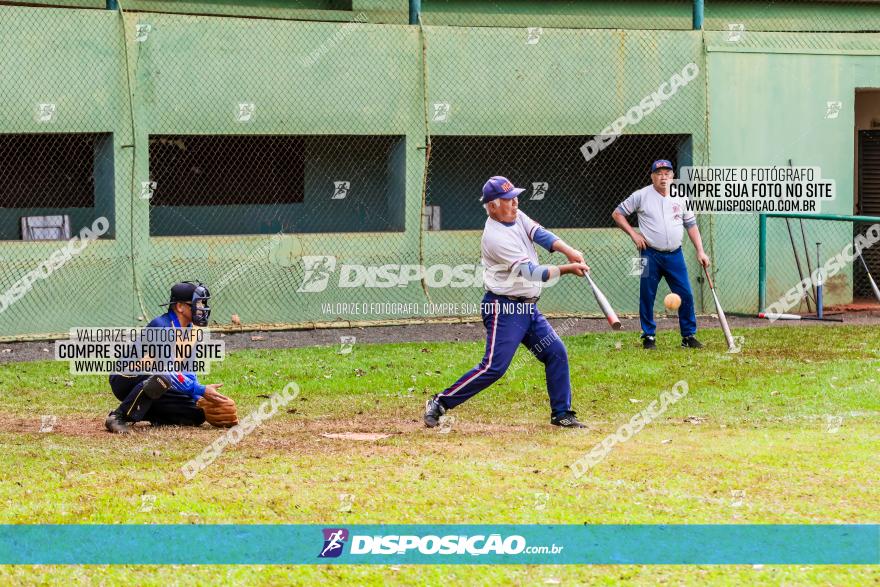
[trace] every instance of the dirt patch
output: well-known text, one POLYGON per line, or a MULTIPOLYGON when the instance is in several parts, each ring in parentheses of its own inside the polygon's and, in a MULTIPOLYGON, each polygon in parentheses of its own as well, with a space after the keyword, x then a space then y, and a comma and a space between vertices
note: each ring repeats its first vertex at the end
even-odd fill
MULTIPOLYGON (((459 421, 447 433, 425 427, 421 420, 408 413, 399 420, 388 414, 380 418, 359 418, 351 420, 307 420, 287 419, 268 422, 225 450, 244 459, 315 459, 342 458, 385 459, 400 456, 416 459, 420 456, 413 439, 458 451, 463 443, 487 441, 513 442, 533 434, 538 430, 551 428, 548 424, 514 425, 459 421), (367 437, 376 439, 369 441, 355 440, 367 437)), ((137 425, 133 434, 122 436, 110 434, 103 427, 104 417, 59 416, 51 432, 40 433, 41 418, 11 418, 0 414, 0 434, 13 433, 23 443, 39 447, 42 440, 70 438, 79 444, 100 446, 122 450, 157 450, 163 454, 157 462, 165 462, 179 448, 195 455, 221 437, 226 431, 204 424, 200 427, 152 427, 148 425, 137 425)), ((559 434, 570 435, 581 431, 558 430, 559 434)))
POLYGON ((0 418, 0 432, 24 435, 28 434, 49 436, 55 434, 78 437, 85 437, 94 436, 99 432, 104 435, 108 435, 103 424, 105 416, 86 417, 66 416, 58 416, 56 420, 45 423, 41 417, 22 418, 3 415, 0 418))
MULTIPOLYGON (((73 415, 69 416, 57 416, 54 420, 45 421, 42 416, 23 418, 0 414, 0 433, 10 433, 22 435, 48 436, 57 435, 73 437, 90 438, 96 437, 112 439, 114 435, 105 430, 104 423, 107 414, 91 416, 73 415)), ((134 427, 131 437, 136 438, 141 436, 150 437, 161 435, 173 438, 206 437, 213 431, 220 431, 207 425, 199 427, 183 427, 173 426, 153 427, 146 423, 138 423, 134 427)))
POLYGON ((876 315, 880 315, 880 306, 876 301, 870 300, 855 300, 850 304, 843 304, 831 306, 825 310, 831 312, 858 313, 859 312, 875 313, 876 315))
POLYGON ((387 438, 392 434, 353 432, 344 432, 342 433, 321 433, 320 436, 324 438, 343 440, 360 441, 373 442, 387 438))
MULTIPOLYGON (((348 441, 370 441, 362 444, 385 443, 399 435, 432 434, 453 438, 460 435, 489 435, 508 434, 523 435, 534 431, 538 425, 508 425, 458 420, 453 423, 449 432, 444 433, 437 429, 426 429, 420 418, 415 417, 413 413, 405 413, 396 418, 392 415, 329 420, 313 419, 308 420, 292 419, 270 421, 256 429, 253 434, 255 443, 273 448, 296 448, 304 443, 345 446, 348 441)), ((104 430, 104 415, 88 416, 59 416, 49 424, 40 417, 21 418, 0 414, 0 433, 41 436, 57 435, 82 438, 97 438, 115 441, 117 437, 104 430)), ((148 424, 138 424, 126 439, 147 438, 159 438, 173 440, 202 440, 207 443, 225 432, 223 430, 204 424, 199 427, 183 427, 173 426, 153 427, 148 424)))

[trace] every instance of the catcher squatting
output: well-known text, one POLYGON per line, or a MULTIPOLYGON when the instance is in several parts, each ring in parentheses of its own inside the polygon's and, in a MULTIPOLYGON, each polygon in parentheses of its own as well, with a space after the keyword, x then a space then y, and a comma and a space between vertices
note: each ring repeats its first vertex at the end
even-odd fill
MULTIPOLYGON (((199 426, 206 421, 215 426, 230 427, 238 424, 237 410, 234 401, 218 392, 223 383, 205 385, 199 382, 195 372, 167 372, 150 375, 134 375, 112 374, 109 379, 111 388, 117 399, 121 401, 118 407, 108 415, 105 424, 108 431, 122 434, 130 432, 132 424, 141 421, 148 421, 155 426, 168 425, 199 426)), ((206 326, 210 313, 208 289, 202 283, 182 282, 172 286, 167 313, 157 316, 148 324, 148 328, 187 329, 206 326)))

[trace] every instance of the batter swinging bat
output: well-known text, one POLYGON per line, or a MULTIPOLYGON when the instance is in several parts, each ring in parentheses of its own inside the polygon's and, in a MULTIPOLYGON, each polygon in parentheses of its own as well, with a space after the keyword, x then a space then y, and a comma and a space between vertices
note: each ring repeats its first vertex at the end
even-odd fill
POLYGON ((584 275, 586 277, 598 304, 613 330, 621 330, 621 322, 605 296, 597 286, 590 276, 589 272, 585 272, 584 275))
POLYGON ((860 251, 859 256, 865 269, 868 279, 877 300, 880 302, 880 290, 872 277, 869 269, 864 258, 860 251))
POLYGON ((704 265, 703 269, 713 296, 717 314, 728 346, 728 350, 732 351, 737 348, 732 336, 725 314, 722 308, 707 268, 704 265))

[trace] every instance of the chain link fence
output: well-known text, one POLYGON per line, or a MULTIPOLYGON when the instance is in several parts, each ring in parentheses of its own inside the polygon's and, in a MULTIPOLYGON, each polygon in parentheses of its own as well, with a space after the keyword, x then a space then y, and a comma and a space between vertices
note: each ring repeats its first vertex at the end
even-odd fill
MULTIPOLYGON (((614 225, 610 214, 629 194, 650 184, 650 164, 664 157, 677 166, 706 163, 704 63, 699 33, 674 33, 666 31, 604 31, 541 27, 499 29, 432 26, 429 12, 425 29, 428 130, 431 146, 424 200, 436 222, 426 242, 425 257, 432 263, 479 262, 479 235, 487 216, 478 201, 482 185, 489 176, 502 175, 526 190, 519 198, 521 210, 583 252, 596 280, 621 312, 637 312, 639 281, 638 253, 629 238, 614 225), (632 75, 625 64, 638 68, 640 75, 632 75), (615 54, 611 60, 594 57, 615 54)), ((543 311, 595 314, 597 309, 582 279, 565 278, 542 294, 543 311)), ((433 299, 458 303, 475 298, 474 293, 448 288, 431 294, 433 299)), ((541 262, 562 263, 566 259, 539 249, 541 262)))
POLYGON ((121 325, 132 323, 136 315, 131 250, 127 229, 131 169, 132 119, 128 101, 125 54, 119 15, 110 11, 33 9, 2 7, 0 19, 0 104, 0 171, 3 177, 0 192, 0 335, 56 333, 78 324, 121 325))
POLYGON ((766 308, 776 304, 776 309, 785 313, 816 313, 818 300, 817 284, 821 281, 823 285, 823 306, 825 310, 852 306, 856 308, 875 307, 878 302, 868 277, 868 272, 876 282, 880 258, 880 223, 863 221, 810 219, 779 217, 768 217, 766 243, 766 308))
POLYGON ((704 29, 715 31, 727 31, 731 42, 746 41, 750 35, 764 32, 846 32, 868 33, 880 31, 880 5, 872 0, 843 1, 839 0, 814 1, 728 0, 710 0, 705 3, 705 14, 704 29))
POLYGON ((406 208, 418 189, 422 139, 420 54, 417 33, 398 26, 394 34, 383 36, 383 27, 367 25, 363 13, 342 24, 193 17, 158 14, 126 15, 126 32, 135 31, 134 106, 143 113, 141 132, 149 146, 149 164, 136 169, 151 193, 141 208, 150 235, 143 234, 146 255, 140 286, 146 306, 165 295, 169 285, 184 275, 207 282, 214 296, 216 320, 222 323, 236 313, 244 324, 287 324, 344 320, 380 320, 395 317, 383 307, 361 308, 362 303, 412 304, 422 295, 419 280, 378 288, 366 288, 378 268, 391 264, 419 265, 417 225, 406 231, 406 208))
MULTIPOLYGON (((652 160, 669 159, 676 166, 709 164, 706 55, 702 32, 689 30, 690 5, 658 7, 658 19, 623 12, 621 23, 641 30, 619 30, 589 11, 533 10, 523 15, 475 14, 426 1, 421 26, 371 23, 368 12, 338 10, 339 22, 236 18, 153 12, 0 7, 0 63, 8 74, 0 83, 0 166, 6 178, 0 192, 0 289, 6 292, 0 314, 0 335, 56 334, 76 325, 140 325, 157 313, 175 281, 200 279, 212 289, 214 326, 230 325, 235 315, 245 327, 473 316, 481 298, 480 237, 486 214, 478 201, 485 180, 502 174, 524 189, 520 209, 583 252, 596 280, 620 313, 637 313, 639 281, 637 252, 629 238, 614 226, 610 213, 630 193, 649 184, 652 160), (43 263, 86 228, 82 248, 43 263), (107 230, 94 229, 105 218, 107 230)), ((542 311, 595 316, 599 312, 582 279, 565 278, 542 295, 542 311)), ((709 255, 720 237, 739 239, 758 250, 755 219, 698 218, 709 255)), ((755 297, 754 257, 732 263, 716 276, 739 301, 755 297)), ((712 311, 687 236, 685 248, 699 311, 712 311)), ((562 263, 564 259, 541 250, 541 262, 562 263)), ((707 9, 707 24, 726 18, 707 9)))

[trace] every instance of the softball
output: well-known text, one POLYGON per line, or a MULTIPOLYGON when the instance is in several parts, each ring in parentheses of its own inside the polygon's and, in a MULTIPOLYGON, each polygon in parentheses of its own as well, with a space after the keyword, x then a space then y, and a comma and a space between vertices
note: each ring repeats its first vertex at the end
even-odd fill
POLYGON ((674 293, 671 293, 664 297, 664 304, 667 309, 671 311, 676 310, 681 306, 681 300, 680 296, 674 293))

